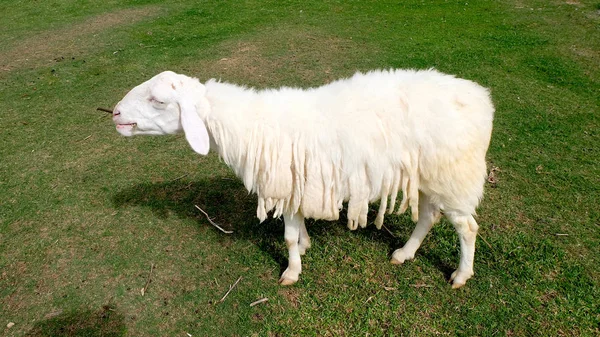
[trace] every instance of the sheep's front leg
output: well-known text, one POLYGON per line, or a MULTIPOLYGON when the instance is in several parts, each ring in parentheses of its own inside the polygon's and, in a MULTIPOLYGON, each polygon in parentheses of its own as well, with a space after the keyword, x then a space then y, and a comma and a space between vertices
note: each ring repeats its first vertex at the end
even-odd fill
POLYGON ((284 222, 285 226, 284 237, 289 252, 288 267, 283 273, 279 281, 280 285, 291 285, 298 281, 299 275, 301 272, 301 261, 299 243, 301 230, 304 226, 304 217, 299 212, 291 216, 284 214, 284 222))

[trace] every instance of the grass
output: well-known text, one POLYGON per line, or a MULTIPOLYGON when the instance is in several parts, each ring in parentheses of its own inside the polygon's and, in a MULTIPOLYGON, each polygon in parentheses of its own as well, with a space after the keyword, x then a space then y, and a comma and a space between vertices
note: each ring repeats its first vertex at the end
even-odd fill
POLYGON ((377 2, 181 1, 171 5, 158 1, 70 1, 24 2, 9 0, 0 3, 0 44, 0 265, 0 331, 7 336, 205 336, 506 335, 591 336, 600 333, 600 237, 599 192, 600 14, 598 1, 432 1, 377 2), (354 232, 347 231, 343 222, 309 221, 308 226, 314 245, 303 259, 304 271, 298 284, 284 289, 276 284, 280 273, 286 266, 282 221, 274 218, 260 225, 254 216, 255 200, 216 156, 197 157, 181 137, 119 138, 109 118, 94 108, 113 106, 130 88, 167 68, 206 79, 214 77, 252 86, 316 86, 360 70, 392 67, 437 69, 477 81, 491 89, 497 112, 488 161, 499 168, 496 186, 486 185, 486 196, 478 212, 482 235, 475 260, 476 275, 462 290, 451 290, 447 280, 458 261, 458 239, 447 221, 435 227, 412 262, 399 267, 388 264, 389 253, 406 241, 413 227, 407 216, 389 216, 385 224, 397 238, 371 227, 354 232), (211 227, 193 205, 199 205, 234 234, 227 236, 211 227), (217 303, 239 276, 243 278, 223 303, 217 303), (265 296, 269 301, 250 308, 250 303, 265 296))

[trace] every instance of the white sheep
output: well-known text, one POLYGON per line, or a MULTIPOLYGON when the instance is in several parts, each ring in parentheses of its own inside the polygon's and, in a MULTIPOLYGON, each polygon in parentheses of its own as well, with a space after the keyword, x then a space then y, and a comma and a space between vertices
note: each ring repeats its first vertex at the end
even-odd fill
POLYGON ((363 73, 316 88, 302 89, 283 87, 279 89, 255 90, 211 79, 203 85, 197 79, 166 71, 131 90, 114 109, 113 117, 118 132, 125 136, 174 134, 183 131, 193 150, 205 156, 212 147, 243 182, 247 190, 258 195, 257 217, 263 222, 271 211, 274 218, 283 215, 285 224, 284 236, 289 252, 289 264, 279 280, 282 285, 295 284, 301 272, 301 256, 311 244, 304 222, 305 218, 337 220, 346 200, 348 225, 351 230, 367 226, 368 203, 381 200, 375 224, 380 229, 385 214, 394 212, 398 191, 403 194, 397 213, 410 208, 416 227, 404 247, 394 251, 391 262, 397 264, 412 259, 425 236, 443 213, 455 227, 460 240, 460 264, 451 277, 453 289, 462 286, 473 274, 473 263, 478 226, 473 216, 483 193, 486 171, 485 156, 490 140, 494 110, 488 90, 473 82, 434 71, 390 70, 363 73))

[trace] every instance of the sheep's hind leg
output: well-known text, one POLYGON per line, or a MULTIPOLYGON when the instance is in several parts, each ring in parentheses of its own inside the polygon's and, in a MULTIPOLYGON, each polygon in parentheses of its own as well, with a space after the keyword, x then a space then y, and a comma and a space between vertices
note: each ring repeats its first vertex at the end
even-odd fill
POLYGON ((299 244, 301 228, 303 227, 304 217, 299 213, 292 215, 288 215, 284 214, 284 225, 285 223, 284 238, 289 251, 288 267, 283 273, 279 281, 280 285, 290 285, 297 282, 301 271, 301 261, 299 244))
POLYGON ((466 281, 474 275, 473 265, 475 250, 475 243, 478 229, 478 225, 475 220, 471 215, 465 215, 447 214, 447 216, 454 226, 459 237, 461 253, 460 254, 460 260, 458 269, 452 273, 450 279, 453 283, 451 287, 455 289, 465 285, 466 281))
POLYGON ((311 247, 311 243, 310 238, 307 231, 304 220, 302 220, 300 225, 299 240, 299 251, 300 255, 304 255, 307 249, 311 247))
POLYGON ((404 261, 413 259, 416 251, 420 246, 423 240, 433 226, 440 218, 440 210, 436 205, 432 204, 429 198, 424 194, 420 192, 419 199, 420 200, 419 207, 419 219, 409 239, 403 247, 394 251, 391 259, 391 263, 396 264, 402 264, 404 261))

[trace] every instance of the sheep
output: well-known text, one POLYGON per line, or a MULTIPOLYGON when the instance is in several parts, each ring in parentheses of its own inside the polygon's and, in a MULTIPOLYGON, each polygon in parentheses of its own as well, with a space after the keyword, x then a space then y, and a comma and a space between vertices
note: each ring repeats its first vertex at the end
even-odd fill
POLYGON ((478 225, 474 218, 476 208, 482 198, 486 176, 486 153, 490 142, 494 110, 488 90, 471 81, 457 78, 434 70, 391 70, 362 73, 315 88, 303 89, 284 87, 277 89, 256 90, 212 79, 202 84, 198 79, 168 71, 159 74, 131 90, 115 107, 113 117, 118 132, 124 136, 173 134, 183 132, 187 141, 195 152, 205 156, 213 148, 243 182, 246 189, 258 197, 257 216, 262 223, 270 214, 284 219, 284 237, 289 253, 288 266, 280 278, 280 284, 288 285, 296 283, 302 270, 301 257, 311 245, 304 218, 337 220, 346 201, 349 230, 366 227, 369 202, 381 201, 374 223, 380 229, 386 213, 404 213, 409 207, 416 226, 406 244, 392 253, 391 262, 397 265, 412 259, 427 233, 443 214, 454 226, 460 240, 460 263, 450 278, 453 288, 460 288, 473 274, 473 263, 478 225), (402 190, 402 199, 396 208, 396 200, 402 190))

